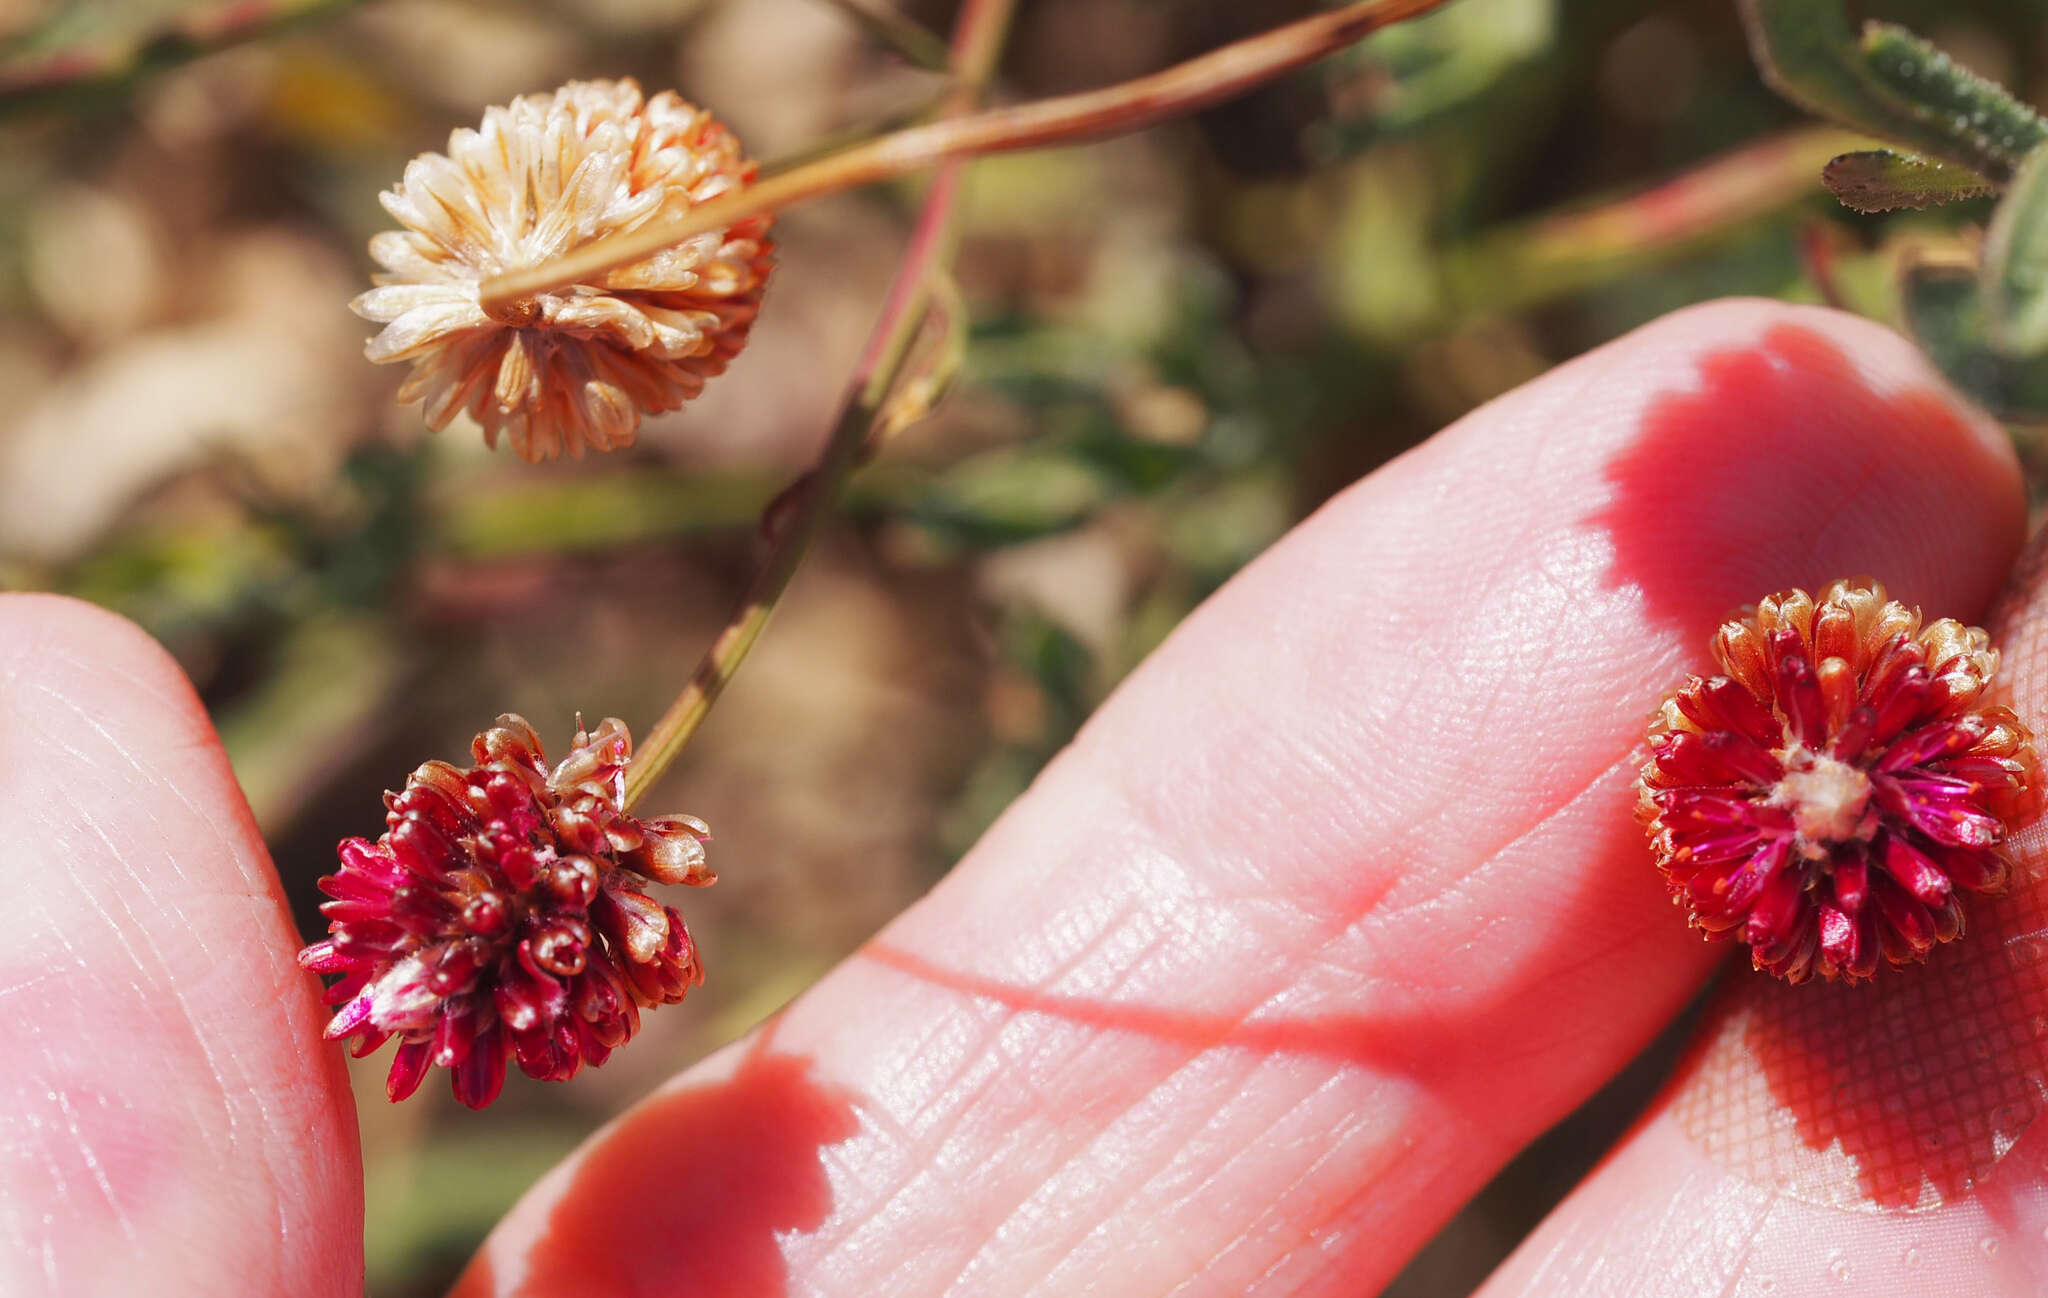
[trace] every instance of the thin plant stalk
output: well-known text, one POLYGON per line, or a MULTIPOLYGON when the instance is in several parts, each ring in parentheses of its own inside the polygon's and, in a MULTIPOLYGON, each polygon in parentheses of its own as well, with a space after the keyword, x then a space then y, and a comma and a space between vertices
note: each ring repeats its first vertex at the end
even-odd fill
MULTIPOLYGON (((851 188, 907 176, 950 159, 1091 141, 1136 131, 1228 99, 1327 55, 1380 28, 1438 8, 1449 0, 1363 0, 1223 47, 1163 71, 1103 89, 970 114, 958 113, 857 144, 686 210, 660 216, 635 229, 594 241, 550 261, 491 277, 480 285, 480 305, 495 317, 518 320, 525 299, 592 278, 706 232, 725 228, 755 215, 851 188)), ((988 42, 970 4, 956 33, 955 56, 978 54, 960 41, 988 42)))
MULTIPOLYGON (((847 478, 866 456, 871 435, 928 313, 933 276, 944 275, 954 245, 954 217, 960 184, 960 166, 953 162, 938 169, 923 202, 917 222, 882 309, 855 368, 848 397, 817 461, 768 512, 769 552, 729 620, 700 661, 686 686, 650 731, 626 771, 624 806, 629 809, 663 775, 692 736, 759 636, 847 478)), ((956 84, 944 111, 969 112, 993 73, 1014 0, 968 0, 956 21, 951 58, 956 84)))

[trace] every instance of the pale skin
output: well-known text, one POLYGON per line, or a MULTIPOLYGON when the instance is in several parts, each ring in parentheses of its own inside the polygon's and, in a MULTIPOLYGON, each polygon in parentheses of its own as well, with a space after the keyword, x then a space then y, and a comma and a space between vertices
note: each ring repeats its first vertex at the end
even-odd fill
MULTIPOLYGON (((1654 324, 1503 397, 1342 494, 1208 602, 1125 686, 945 882, 757 1034, 678 1077, 545 1178, 496 1229, 460 1295, 1357 1295, 1374 1293, 1508 1157, 1612 1076, 1716 971, 1729 948, 1702 944, 1667 903, 1630 810, 1640 728, 1663 691, 1706 663, 1706 638, 1727 608, 1778 588, 1867 572, 1931 612, 1980 619, 2018 556, 2025 522, 2019 470, 2001 430, 1948 394, 1912 347, 1875 326, 1818 310, 1741 302, 1697 307, 1654 324)), ((360 1285, 361 1176, 351 1100, 264 849, 192 691, 163 651, 113 616, 53 597, 0 597, 0 804, 8 809, 0 983, 0 1293, 353 1294, 360 1285)), ((1846 1248, 1860 1292, 2037 1293, 2048 1287, 2048 1165, 2031 1130, 1968 1189, 1921 1208, 1818 1206, 1711 1157, 1660 1103, 1488 1284, 1486 1297, 1843 1293, 1825 1263, 1846 1248)), ((2037 672, 2013 702, 2030 722, 2048 715, 2037 672)), ((2043 651, 2048 633, 2025 620, 2007 656, 2043 651)))

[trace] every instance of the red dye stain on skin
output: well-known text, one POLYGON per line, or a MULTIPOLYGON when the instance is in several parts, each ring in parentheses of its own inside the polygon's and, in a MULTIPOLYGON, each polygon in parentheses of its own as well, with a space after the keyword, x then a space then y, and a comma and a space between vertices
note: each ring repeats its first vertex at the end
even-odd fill
POLYGON ((1732 1171, 1810 1202, 1844 1208, 1928 1209, 1950 1202, 1979 1185, 2040 1115, 2048 1054, 2036 1019, 2048 998, 2048 937, 2033 935, 2048 924, 2048 907, 2038 873, 2025 883, 2026 900, 1993 915, 1965 940, 1935 954, 1927 968, 1859 987, 1832 984, 1790 988, 1744 971, 1732 977, 1671 1100, 1673 1117, 1703 1149, 1732 1171))
MULTIPOLYGON (((2048 1104, 2048 829, 2037 823, 2011 840, 2015 871, 2008 895, 1978 904, 1963 938, 1936 951, 1924 968, 1899 971, 1870 985, 1787 987, 1742 971, 1732 975, 1671 1095, 1671 1115, 1704 1150, 1735 1172, 1803 1200, 1837 1207, 1914 1211, 1950 1203, 1983 1185, 2048 1104)), ((2002 683, 2025 721, 2041 721, 2028 705, 2048 693, 2048 550, 2038 539, 1990 629, 2003 650, 2002 683)))
MULTIPOLYGON (((1710 354, 1700 364, 1696 384, 1656 400, 1643 415, 1640 433, 1606 470, 1615 495, 1593 521, 1608 533, 1614 548, 1611 585, 1641 590, 1651 617, 1684 633, 1688 643, 1704 644, 1723 612, 1771 590, 1820 582, 1867 568, 1852 555, 1828 556, 1825 542, 1833 513, 1860 504, 1868 481, 1910 484, 1880 505, 1922 531, 1959 525, 1948 517, 1953 496, 1929 484, 1926 500, 1915 500, 1913 484, 1927 474, 1873 472, 1870 455, 1880 453, 1920 465, 1974 443, 1978 437, 1949 395, 1932 387, 1890 388, 1864 374, 1825 334, 1795 325, 1779 325, 1753 343, 1710 354), (1733 508, 1758 521, 1753 531, 1729 524, 1733 508), (1817 548, 1834 563, 1828 571, 1808 571, 1817 548), (1865 442, 1859 434, 1874 427, 1887 430, 1881 442, 1865 442), (1782 473, 1759 473, 1758 464, 1782 464, 1782 473)), ((1872 572, 1908 604, 1925 602, 1916 572, 1872 572)), ((1975 612, 1973 608, 1928 609, 1930 617, 1975 612)), ((1988 601, 1996 588, 1988 585, 1975 598, 1988 601)))
MULTIPOLYGON (((757 1048, 730 1079, 657 1096, 629 1114, 581 1156, 571 1182, 527 1252, 525 1273, 515 1292, 523 1298, 772 1298, 789 1293, 788 1269, 777 1236, 817 1229, 831 1213, 832 1195, 820 1152, 856 1133, 859 1124, 848 1097, 813 1080, 806 1060, 757 1048)), ((492 1271, 479 1260, 456 1288, 457 1298, 483 1298, 494 1293, 492 1271)))

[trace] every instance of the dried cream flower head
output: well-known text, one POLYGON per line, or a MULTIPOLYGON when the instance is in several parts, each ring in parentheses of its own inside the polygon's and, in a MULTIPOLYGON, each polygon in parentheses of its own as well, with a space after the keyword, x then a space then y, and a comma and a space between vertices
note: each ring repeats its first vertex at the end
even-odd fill
POLYGON ((494 447, 502 432, 528 462, 630 445, 642 415, 679 408, 742 349, 772 264, 766 215, 687 240, 647 259, 530 300, 495 318, 479 306, 479 281, 504 271, 532 266, 595 239, 638 226, 664 211, 680 211, 750 182, 755 171, 729 130, 670 91, 648 98, 629 80, 579 82, 487 110, 480 128, 454 131, 446 154, 422 154, 380 200, 406 228, 375 235, 369 253, 386 271, 351 305, 359 315, 387 326, 365 348, 371 361, 413 363, 399 400, 423 402, 426 422, 437 431, 466 409, 494 447))

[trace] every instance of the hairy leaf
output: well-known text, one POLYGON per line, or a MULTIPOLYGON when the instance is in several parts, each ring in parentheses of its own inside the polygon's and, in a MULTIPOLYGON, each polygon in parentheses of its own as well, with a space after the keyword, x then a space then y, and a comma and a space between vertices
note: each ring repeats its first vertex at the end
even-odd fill
POLYGON ((1755 59, 1768 83, 1787 98, 1820 115, 1903 144, 1915 151, 1962 165, 1999 184, 2009 179, 2021 159, 2048 136, 2048 125, 1992 83, 1967 72, 1932 47, 1896 27, 1872 25, 1859 40, 1838 0, 1739 0, 1755 59))
POLYGON ((1989 80, 1963 68, 1943 52, 1903 28, 1891 24, 1873 23, 1866 25, 1861 43, 1862 65, 1880 83, 1904 100, 1932 131, 1953 139, 1971 155, 1983 160, 1977 167, 1998 181, 2009 181, 2011 171, 2048 139, 2048 122, 1989 80), (2005 175, 1987 163, 2005 165, 2005 175))
POLYGON ((1842 154, 1829 161, 1823 171, 1823 181, 1841 202, 1858 212, 1871 213, 1903 208, 1918 209, 1991 194, 1994 189, 1984 178, 1964 168, 1900 154, 1887 150, 1867 150, 1842 154))

